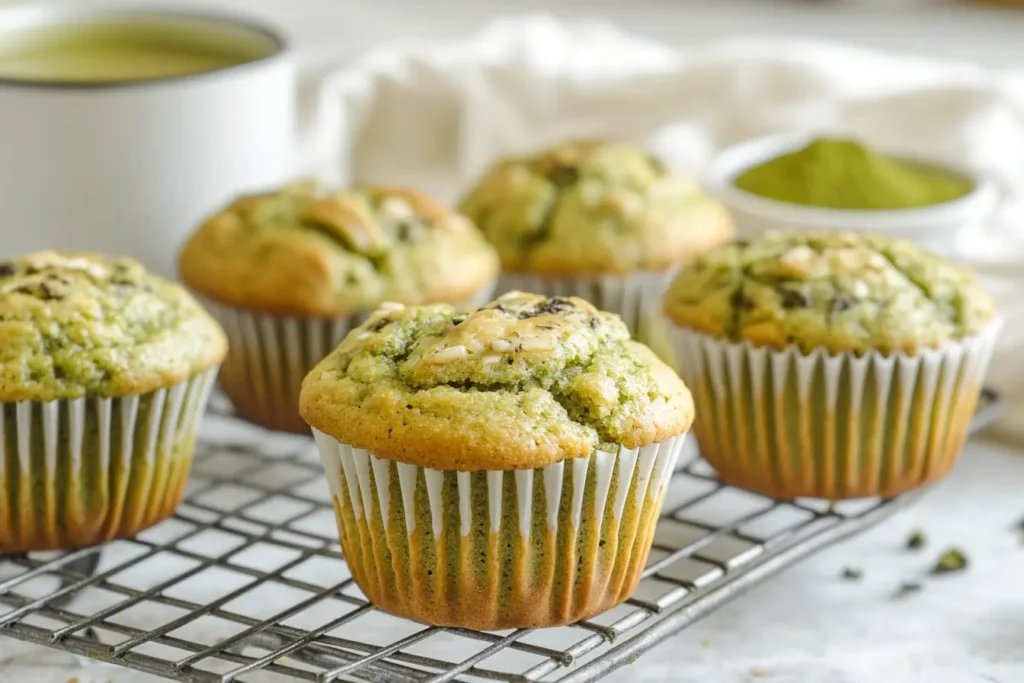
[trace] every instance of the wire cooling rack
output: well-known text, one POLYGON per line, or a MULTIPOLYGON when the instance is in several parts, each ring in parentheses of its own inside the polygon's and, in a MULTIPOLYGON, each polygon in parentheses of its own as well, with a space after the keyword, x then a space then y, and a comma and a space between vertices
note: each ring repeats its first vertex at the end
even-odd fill
MULTIPOLYGON (((413 683, 456 681, 555 681, 581 683, 601 678, 756 583, 818 549, 853 534, 881 520, 910 499, 848 501, 831 507, 820 501, 774 501, 720 484, 709 467, 694 455, 685 459, 672 478, 644 579, 630 601, 598 617, 563 628, 490 632, 431 627, 389 616, 370 605, 353 582, 341 557, 329 496, 311 440, 270 434, 233 420, 218 401, 205 429, 186 499, 175 516, 131 540, 61 554, 0 555, 0 634, 177 680, 203 682, 308 680, 413 683)), ((998 417, 999 397, 986 390, 973 427, 978 430, 998 417)))

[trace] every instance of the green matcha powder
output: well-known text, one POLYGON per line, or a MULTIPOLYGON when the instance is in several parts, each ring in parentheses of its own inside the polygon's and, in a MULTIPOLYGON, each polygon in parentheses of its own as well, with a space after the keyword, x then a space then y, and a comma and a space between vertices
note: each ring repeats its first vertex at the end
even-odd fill
POLYGON ((744 171, 734 181, 735 186, 749 193, 788 203, 818 207, 859 210, 885 210, 921 207, 954 200, 971 192, 972 184, 967 180, 951 173, 876 154, 858 142, 850 140, 818 138, 802 149, 778 157, 744 171))

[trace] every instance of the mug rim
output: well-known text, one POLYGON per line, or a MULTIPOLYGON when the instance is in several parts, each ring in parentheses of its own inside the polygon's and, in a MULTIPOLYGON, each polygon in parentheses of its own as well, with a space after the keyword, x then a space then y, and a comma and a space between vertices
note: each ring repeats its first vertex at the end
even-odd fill
POLYGON ((77 91, 116 90, 174 84, 262 66, 280 59, 290 51, 290 45, 280 31, 254 18, 233 13, 192 8, 171 8, 162 6, 142 7, 111 3, 83 6, 78 4, 45 2, 39 1, 0 8, 0 35, 39 27, 68 25, 73 26, 81 19, 115 19, 119 18, 152 19, 158 27, 160 20, 191 20, 215 25, 228 26, 268 39, 272 46, 266 54, 236 63, 197 72, 130 80, 100 81, 82 81, 0 77, 0 88, 77 91), (20 14, 25 16, 13 28, 4 25, 20 14))

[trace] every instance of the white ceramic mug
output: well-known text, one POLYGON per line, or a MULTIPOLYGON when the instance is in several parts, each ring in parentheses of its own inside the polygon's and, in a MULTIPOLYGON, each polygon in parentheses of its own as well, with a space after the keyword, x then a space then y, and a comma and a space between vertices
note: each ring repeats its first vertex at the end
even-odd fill
POLYGON ((176 253, 184 239, 202 218, 235 194, 280 182, 291 174, 296 122, 295 73, 284 42, 277 33, 249 21, 202 13, 133 9, 101 4, 68 5, 47 3, 11 6, 0 10, 0 40, 26 28, 95 20, 154 22, 264 42, 259 58, 232 66, 195 74, 151 80, 79 84, 0 80, 0 257, 49 248, 99 251, 133 256, 160 273, 174 277, 176 253))

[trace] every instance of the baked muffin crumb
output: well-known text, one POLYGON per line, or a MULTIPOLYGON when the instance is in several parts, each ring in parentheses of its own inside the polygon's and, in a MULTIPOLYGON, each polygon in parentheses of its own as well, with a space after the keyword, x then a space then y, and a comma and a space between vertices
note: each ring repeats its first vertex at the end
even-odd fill
POLYGON ((686 256, 727 240, 733 232, 726 210, 689 178, 669 170, 651 154, 626 144, 584 139, 561 144, 534 155, 504 159, 491 168, 461 202, 461 210, 475 222, 498 249, 505 270, 550 275, 625 274, 636 271, 662 271, 686 256))
POLYGON ((996 315, 994 302, 970 270, 948 262, 910 242, 861 233, 771 233, 759 239, 723 245, 689 262, 671 285, 665 299, 665 311, 676 323, 717 337, 780 349, 792 344, 808 353, 821 346, 832 352, 902 351, 910 354, 979 333, 996 315))
POLYGON ((227 305, 270 314, 315 317, 335 317, 375 308, 384 300, 399 300, 410 304, 469 300, 498 275, 497 254, 469 220, 418 191, 374 185, 337 191, 313 181, 299 181, 270 192, 241 197, 203 223, 184 246, 178 263, 184 282, 208 298, 227 305))
POLYGON ((135 260, 84 253, 46 252, 36 253, 0 262, 0 401, 47 401, 91 396, 114 397, 147 392, 174 384, 218 365, 227 351, 223 331, 183 288, 148 272, 135 260))
POLYGON ((567 458, 589 455, 596 448, 616 449, 619 443, 633 448, 683 433, 692 421, 692 402, 684 383, 646 347, 631 340, 619 317, 601 312, 583 300, 570 297, 548 297, 512 292, 477 310, 438 305, 377 311, 306 377, 300 401, 302 416, 315 428, 379 456, 433 468, 466 470, 535 468, 567 458))

